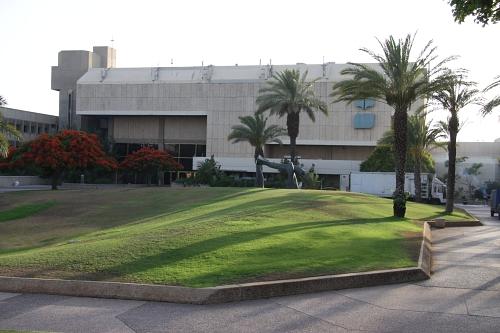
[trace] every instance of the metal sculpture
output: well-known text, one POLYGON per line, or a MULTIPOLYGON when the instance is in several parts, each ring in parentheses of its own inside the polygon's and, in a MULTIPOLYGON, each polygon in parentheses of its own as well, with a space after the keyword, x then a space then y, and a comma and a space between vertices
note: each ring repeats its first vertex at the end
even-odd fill
POLYGON ((287 174, 287 188, 300 188, 298 181, 298 177, 302 178, 306 176, 305 170, 296 161, 295 165, 291 160, 285 159, 283 163, 278 163, 272 162, 260 156, 258 156, 256 160, 256 164, 261 167, 257 169, 257 179, 262 179, 262 185, 264 188, 262 164, 283 173, 287 174))

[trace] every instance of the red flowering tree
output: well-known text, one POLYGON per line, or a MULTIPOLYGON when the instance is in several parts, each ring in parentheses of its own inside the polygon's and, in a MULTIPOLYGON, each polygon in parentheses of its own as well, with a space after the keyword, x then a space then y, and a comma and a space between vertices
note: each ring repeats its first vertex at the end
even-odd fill
POLYGON ((150 185, 152 176, 156 173, 164 171, 173 171, 182 169, 182 165, 177 162, 170 154, 164 151, 148 147, 144 147, 136 151, 127 155, 120 165, 121 168, 130 171, 145 174, 147 177, 148 185, 150 185))
POLYGON ((55 190, 66 172, 73 170, 84 170, 96 167, 102 167, 109 170, 117 169, 117 163, 104 152, 99 140, 96 135, 81 131, 71 130, 65 130, 53 135, 42 134, 35 139, 26 143, 14 153, 10 160, 10 168, 17 168, 34 167, 40 175, 50 177, 52 184, 52 189, 55 190))

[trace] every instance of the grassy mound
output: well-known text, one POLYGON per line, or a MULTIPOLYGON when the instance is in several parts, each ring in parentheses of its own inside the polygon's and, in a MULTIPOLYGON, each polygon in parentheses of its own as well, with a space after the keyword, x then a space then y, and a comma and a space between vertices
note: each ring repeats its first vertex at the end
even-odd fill
MULTIPOLYGON (((407 220, 392 219, 392 201, 366 195, 342 192, 223 188, 189 188, 183 189, 143 188, 84 191, 30 192, 7 194, 0 198, 0 203, 9 203, 7 209, 34 203, 49 202, 53 205, 26 218, 0 222, 0 275, 122 281, 203 287, 237 282, 406 267, 416 265, 420 241, 421 223, 416 221, 442 216, 443 207, 408 203, 407 220)), ((464 213, 444 217, 450 220, 470 218, 464 213)))

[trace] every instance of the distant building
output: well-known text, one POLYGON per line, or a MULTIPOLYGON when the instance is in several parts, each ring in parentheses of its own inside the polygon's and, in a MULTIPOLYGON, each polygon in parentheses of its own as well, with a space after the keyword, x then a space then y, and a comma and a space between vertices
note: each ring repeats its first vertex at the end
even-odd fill
MULTIPOLYGON (((58 117, 56 116, 32 112, 10 108, 4 107, 0 107, 0 111, 7 123, 13 125, 23 135, 23 141, 29 141, 35 138, 42 133, 47 133, 52 134, 57 132, 58 128, 58 117)), ((17 146, 20 143, 13 140, 9 141, 13 146, 17 146)))
MULTIPOLYGON (((238 117, 252 114, 256 109, 256 99, 259 90, 272 75, 285 69, 296 69, 302 72, 308 71, 308 79, 319 78, 314 87, 316 93, 328 106, 329 116, 318 114, 314 123, 304 115, 301 116, 300 132, 297 142, 297 150, 306 169, 315 163, 315 170, 334 187, 339 187, 340 175, 359 170, 359 165, 373 150, 377 142, 391 126, 392 108, 383 103, 367 100, 361 100, 351 104, 334 103, 330 95, 334 82, 341 78, 340 73, 347 65, 331 63, 312 65, 301 64, 291 65, 227 66, 122 68, 115 68, 115 50, 109 47, 94 47, 93 51, 60 51, 57 66, 52 67, 52 89, 59 91, 59 127, 81 129, 97 133, 107 142, 111 143, 119 154, 125 155, 143 145, 149 145, 170 151, 184 166, 184 173, 196 169, 197 163, 214 154, 224 170, 245 174, 254 172, 253 149, 248 143, 233 144, 226 139, 232 126, 239 123, 238 117)), ((279 159, 288 154, 288 137, 283 137, 284 146, 272 144, 265 147, 266 158, 279 159)), ((270 117, 270 122, 286 126, 286 120, 270 117)), ((424 101, 420 101, 413 107, 418 108, 424 101)), ((264 172, 275 172, 266 167, 264 172)))
MULTIPOLYGON (((474 180, 475 185, 480 186, 488 181, 492 182, 493 181, 500 182, 500 141, 496 140, 495 142, 457 142, 457 158, 464 157, 468 157, 465 161, 457 164, 457 174, 461 179, 457 179, 457 183, 464 182, 466 177, 465 169, 470 167, 476 163, 482 163, 482 167, 479 169, 480 173, 474 180)), ((436 167, 436 174, 441 177, 447 173, 448 169, 446 164, 448 160, 448 152, 442 149, 437 149, 432 152, 436 167)))

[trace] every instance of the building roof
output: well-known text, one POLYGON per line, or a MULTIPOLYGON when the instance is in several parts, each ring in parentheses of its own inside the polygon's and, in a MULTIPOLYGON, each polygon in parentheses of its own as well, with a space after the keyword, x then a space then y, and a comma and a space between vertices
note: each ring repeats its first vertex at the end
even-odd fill
POLYGON ((58 116, 40 113, 28 111, 4 107, 0 107, 0 112, 5 118, 22 120, 43 122, 50 123, 58 123, 58 116))
POLYGON ((218 66, 178 67, 157 67, 135 68, 92 68, 78 80, 78 84, 101 83, 123 83, 127 82, 134 83, 173 82, 224 82, 247 81, 260 81, 271 77, 273 73, 281 72, 285 69, 298 69, 302 73, 307 70, 309 79, 321 78, 328 82, 339 78, 341 70, 349 65, 336 63, 314 64, 309 65, 299 63, 295 65, 263 65, 241 66, 218 66))

